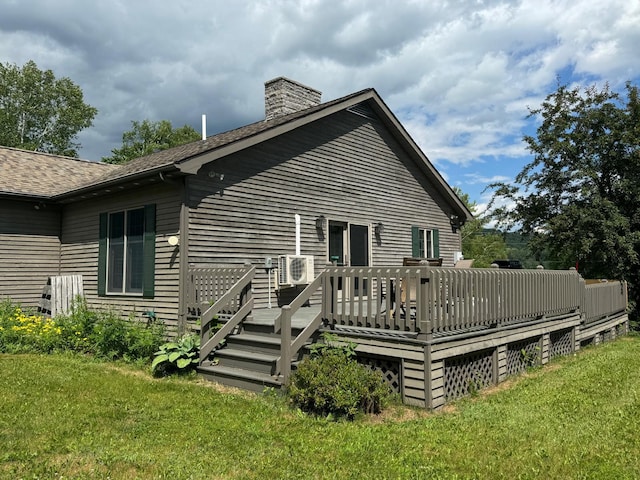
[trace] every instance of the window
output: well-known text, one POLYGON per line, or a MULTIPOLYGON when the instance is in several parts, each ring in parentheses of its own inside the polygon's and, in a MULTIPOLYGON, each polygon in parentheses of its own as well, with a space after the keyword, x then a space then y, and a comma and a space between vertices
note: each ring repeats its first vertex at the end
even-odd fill
POLYGON ((133 209, 109 213, 100 214, 100 232, 98 286, 98 295, 117 294, 123 294, 142 295, 146 297, 154 297, 155 231, 155 205, 149 205, 142 208, 133 209))
POLYGON ((413 225, 412 230, 412 256, 420 258, 439 258, 440 254, 439 249, 439 230, 435 229, 424 229, 413 225))

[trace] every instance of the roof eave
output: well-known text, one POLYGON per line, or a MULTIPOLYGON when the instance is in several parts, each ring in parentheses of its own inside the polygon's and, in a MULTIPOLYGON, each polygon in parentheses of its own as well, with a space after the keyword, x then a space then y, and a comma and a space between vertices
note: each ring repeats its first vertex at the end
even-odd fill
POLYGON ((108 180, 87 185, 72 190, 66 191, 62 193, 51 197, 53 199, 57 201, 62 200, 102 189, 148 177, 166 172, 174 171, 178 171, 174 164, 165 164, 151 169, 138 172, 108 180))
POLYGON ((26 193, 16 192, 0 191, 0 197, 13 199, 25 201, 52 202, 52 196, 41 195, 26 193))

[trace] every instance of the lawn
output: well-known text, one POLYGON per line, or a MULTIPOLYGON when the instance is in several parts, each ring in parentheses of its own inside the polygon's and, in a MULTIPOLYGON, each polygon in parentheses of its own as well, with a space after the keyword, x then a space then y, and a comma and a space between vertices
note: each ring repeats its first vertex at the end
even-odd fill
POLYGON ((352 423, 310 418, 289 409, 281 400, 225 389, 191 379, 154 379, 145 371, 118 364, 100 362, 76 355, 0 355, 0 478, 214 479, 219 478, 266 479, 305 478, 375 479, 392 478, 545 478, 640 479, 640 337, 629 337, 595 348, 590 348, 507 382, 492 392, 457 402, 438 414, 397 406, 379 417, 359 419, 352 423))

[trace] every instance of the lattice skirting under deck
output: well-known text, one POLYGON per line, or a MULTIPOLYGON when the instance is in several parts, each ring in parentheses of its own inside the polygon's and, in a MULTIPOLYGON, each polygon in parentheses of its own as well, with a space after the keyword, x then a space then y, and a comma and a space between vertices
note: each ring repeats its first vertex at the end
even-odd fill
POLYGON ((446 359, 444 363, 444 379, 445 397, 446 401, 452 400, 474 392, 480 389, 495 383, 494 372, 494 350, 492 349, 446 359))
POLYGON ((366 356, 358 356, 358 362, 364 365, 374 371, 380 372, 385 381, 389 386, 393 393, 401 393, 401 369, 399 361, 385 358, 366 356))
POLYGON ((514 375, 524 371, 528 368, 540 364, 541 360, 541 348, 540 343, 541 337, 536 337, 517 342, 512 343, 507 346, 507 362, 506 367, 508 376, 514 375))
POLYGON ((549 359, 559 356, 571 354, 574 350, 573 335, 573 329, 568 329, 566 330, 562 330, 550 333, 549 359))

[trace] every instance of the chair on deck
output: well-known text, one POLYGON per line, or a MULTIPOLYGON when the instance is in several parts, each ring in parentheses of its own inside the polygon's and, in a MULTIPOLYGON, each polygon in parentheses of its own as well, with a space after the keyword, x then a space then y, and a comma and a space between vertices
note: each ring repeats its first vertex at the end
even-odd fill
MULTIPOLYGON (((400 302, 399 307, 401 310, 401 314, 406 317, 408 308, 410 316, 415 317, 416 305, 416 296, 418 287, 416 278, 404 278, 400 280, 400 302)), ((430 258, 404 257, 403 262, 403 266, 426 266, 435 267, 442 266, 443 258, 430 258)))
POLYGON ((456 268, 472 268, 474 260, 475 259, 463 259, 457 261, 454 266, 456 268))

